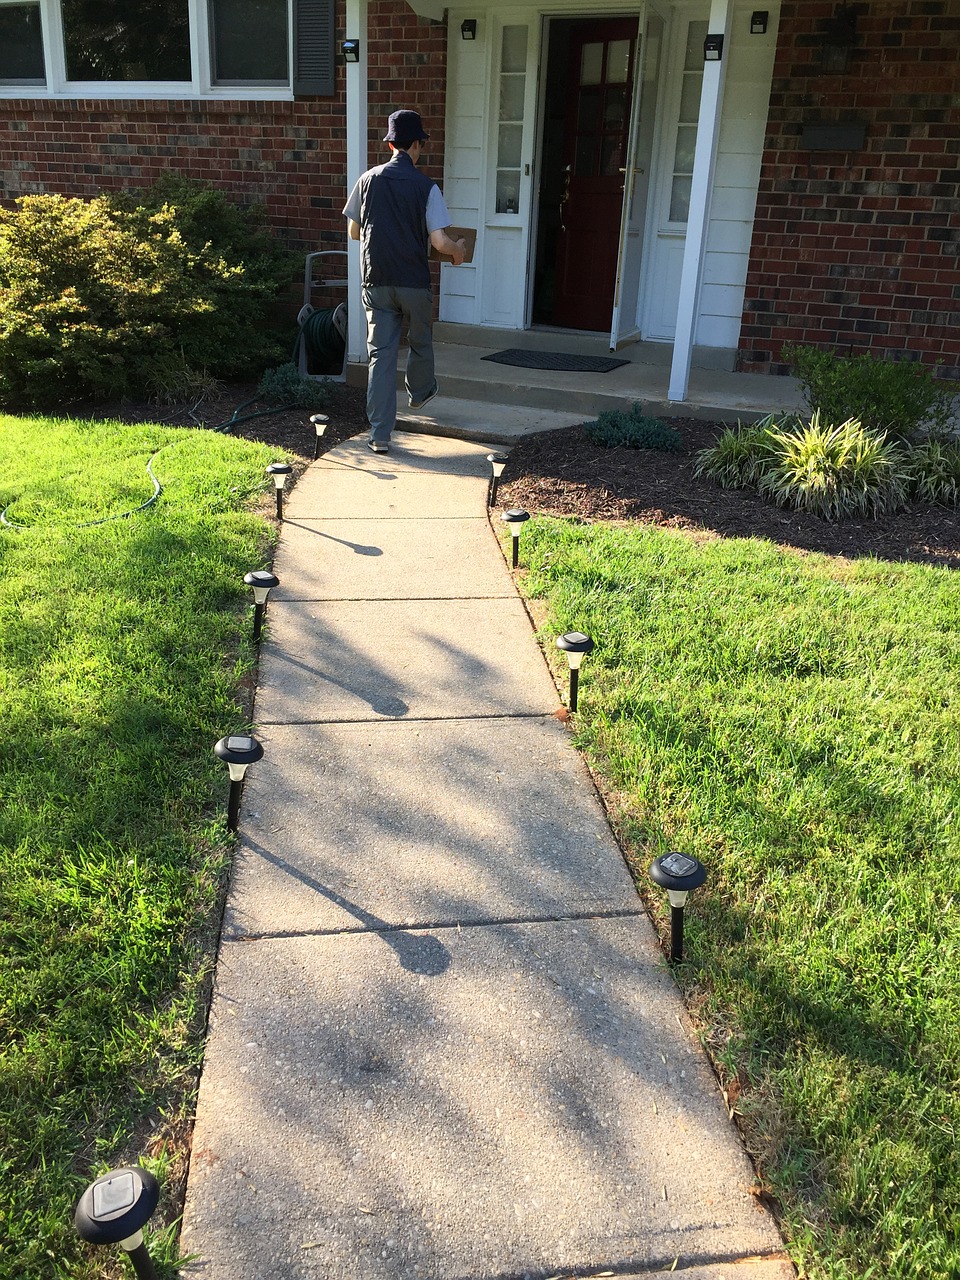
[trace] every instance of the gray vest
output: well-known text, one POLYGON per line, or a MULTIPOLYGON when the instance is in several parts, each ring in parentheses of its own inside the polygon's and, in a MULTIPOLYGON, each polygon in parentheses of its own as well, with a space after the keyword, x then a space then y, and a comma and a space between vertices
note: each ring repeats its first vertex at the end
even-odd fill
POLYGON ((430 242, 426 226, 426 207, 430 192, 436 183, 418 170, 406 152, 396 152, 390 161, 366 172, 359 181, 362 281, 364 285, 430 289, 431 281, 427 257, 430 242))

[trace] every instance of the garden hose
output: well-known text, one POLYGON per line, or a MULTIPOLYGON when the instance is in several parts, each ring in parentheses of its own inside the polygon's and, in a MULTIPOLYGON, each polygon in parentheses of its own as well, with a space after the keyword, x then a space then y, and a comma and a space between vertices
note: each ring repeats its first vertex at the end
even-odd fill
POLYGON ((341 304, 334 308, 313 310, 302 321, 294 347, 293 360, 295 366, 299 364, 302 350, 306 355, 306 367, 316 373, 331 375, 341 373, 345 351, 345 341, 343 327, 345 323, 345 308, 341 304))
MULTIPOLYGON (((152 455, 145 467, 154 487, 154 492, 147 500, 130 510, 110 516, 65 527, 82 529, 96 526, 135 515, 152 505, 162 493, 162 487, 152 469, 152 465, 159 453, 170 446, 170 442, 152 455)), ((6 514, 18 499, 15 499, 0 511, 0 524, 11 529, 29 530, 35 526, 19 524, 8 519, 6 514)))

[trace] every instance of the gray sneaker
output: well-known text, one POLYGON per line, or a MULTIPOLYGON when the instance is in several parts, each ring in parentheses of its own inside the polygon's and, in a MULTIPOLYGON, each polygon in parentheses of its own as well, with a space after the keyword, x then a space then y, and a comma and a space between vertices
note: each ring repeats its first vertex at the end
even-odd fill
POLYGON ((439 394, 439 384, 435 381, 431 390, 420 400, 409 399, 409 408, 417 410, 422 408, 439 394))
POLYGON ((376 440, 368 440, 368 447, 373 453, 380 454, 385 454, 389 453, 389 447, 386 443, 376 440))

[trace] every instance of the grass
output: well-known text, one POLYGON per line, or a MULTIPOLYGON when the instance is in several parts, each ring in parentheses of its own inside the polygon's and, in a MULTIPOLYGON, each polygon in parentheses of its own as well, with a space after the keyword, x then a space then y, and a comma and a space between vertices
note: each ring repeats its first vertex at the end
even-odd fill
POLYGON ((637 879, 665 933, 665 905, 646 879, 651 858, 674 847, 695 854, 708 867, 708 881, 688 907, 686 958, 681 977, 721 1076, 728 1084, 765 1188, 779 1200, 791 1252, 807 1277, 955 1280, 960 1271, 960 910, 960 593, 949 569, 803 555, 756 540, 696 539, 681 532, 536 519, 525 530, 523 589, 546 608, 545 640, 570 629, 587 631, 598 642, 581 675, 577 738, 603 783, 637 879))
MULTIPOLYGON (((118 1265, 111 1250, 95 1253, 78 1244, 71 1226, 73 1204, 92 1175, 142 1156, 162 1176, 176 1163, 174 1136, 185 1120, 201 1049, 205 1002, 228 849, 222 813, 227 781, 211 753, 215 739, 244 725, 237 690, 254 663, 244 623, 244 572, 265 564, 272 528, 249 508, 275 452, 211 432, 0 417, 0 506, 17 526, 0 534, 0 1279, 101 1277, 118 1265), (151 457, 163 495, 136 516, 77 527, 136 508, 154 493, 146 466, 151 457)), ((161 1263, 172 1261, 173 1233, 157 1232, 152 1243, 161 1263)))

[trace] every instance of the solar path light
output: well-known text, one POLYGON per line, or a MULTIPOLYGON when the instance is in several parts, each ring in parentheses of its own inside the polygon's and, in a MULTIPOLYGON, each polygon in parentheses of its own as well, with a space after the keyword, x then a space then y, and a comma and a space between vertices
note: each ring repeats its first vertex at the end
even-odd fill
POLYGON ((128 1255, 136 1275, 143 1280, 157 1280, 157 1274, 144 1243, 142 1229, 157 1208, 160 1192, 159 1183, 152 1173, 140 1167, 124 1167, 109 1172, 91 1183, 80 1198, 74 1213, 74 1226, 83 1240, 96 1245, 118 1244, 128 1255))
POLYGON ((214 754, 228 765, 230 780, 227 823, 228 830, 235 834, 238 828, 240 800, 244 776, 249 765, 261 759, 264 753, 263 747, 258 740, 250 736, 240 735, 232 735, 220 739, 215 745, 214 754))
POLYGON ((283 495, 285 479, 292 471, 291 465, 284 463, 272 463, 266 469, 267 474, 273 478, 276 488, 276 508, 278 521, 283 521, 283 495))
POLYGON ((252 588, 255 604, 255 609, 253 629, 253 640, 256 644, 260 639, 264 614, 269 593, 271 589, 279 585, 279 580, 271 571, 249 571, 244 578, 244 582, 252 588))
POLYGON ((522 525, 530 519, 529 513, 521 509, 510 509, 502 514, 502 519, 507 525, 513 538, 512 561, 512 568, 518 568, 519 546, 519 539, 522 525))
POLYGON ((499 482, 509 458, 509 454, 501 452, 494 452, 487 455, 487 459, 492 469, 492 475, 488 485, 488 508, 495 507, 499 482))
POLYGON ((558 648, 566 653, 570 671, 569 698, 569 710, 576 713, 578 701, 579 670, 583 657, 594 650, 594 642, 590 636, 579 632, 570 632, 560 636, 556 642, 558 648))
POLYGON ((328 416, 324 414, 318 413, 310 416, 310 421, 314 426, 316 434, 314 457, 315 461, 320 455, 321 440, 329 421, 328 416))
POLYGON ((689 892, 703 884, 706 878, 706 871, 700 862, 691 856, 680 852, 672 852, 655 859, 650 868, 650 875, 654 882, 667 890, 671 911, 671 946, 670 959, 673 964, 682 961, 684 909, 689 892))

